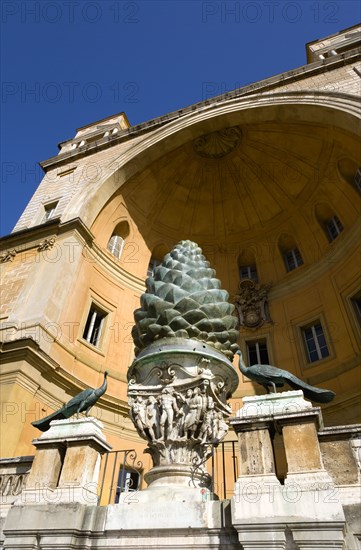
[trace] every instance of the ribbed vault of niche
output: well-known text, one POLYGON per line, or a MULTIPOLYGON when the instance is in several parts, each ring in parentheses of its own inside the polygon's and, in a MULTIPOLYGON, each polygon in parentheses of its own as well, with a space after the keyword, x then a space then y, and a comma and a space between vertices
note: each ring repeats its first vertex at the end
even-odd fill
POLYGON ((161 235, 167 234, 174 241, 185 236, 200 242, 239 239, 239 235, 248 236, 253 232, 262 231, 272 224, 281 222, 293 215, 299 215, 299 206, 313 194, 316 182, 322 178, 322 173, 330 159, 332 144, 325 128, 316 126, 310 131, 310 125, 269 123, 265 125, 250 125, 242 128, 239 143, 223 156, 215 158, 198 153, 193 140, 159 159, 139 174, 129 180, 122 190, 127 206, 147 228, 161 235))

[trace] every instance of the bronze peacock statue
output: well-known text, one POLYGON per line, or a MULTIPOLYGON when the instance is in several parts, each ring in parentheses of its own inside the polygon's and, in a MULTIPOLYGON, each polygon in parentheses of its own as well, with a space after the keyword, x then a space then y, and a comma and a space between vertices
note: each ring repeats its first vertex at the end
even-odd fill
POLYGON ((276 393, 276 387, 283 387, 286 382, 291 388, 303 390, 304 396, 312 401, 320 403, 325 403, 329 402, 335 397, 335 393, 329 390, 324 389, 312 386, 306 383, 287 371, 267 364, 256 364, 246 368, 241 352, 239 350, 235 353, 239 355, 239 367, 241 372, 250 379, 260 384, 270 393, 270 387, 272 387, 274 393, 276 393))
POLYGON ((75 396, 59 410, 40 420, 32 422, 33 426, 44 432, 48 430, 50 426, 50 422, 53 420, 67 419, 75 414, 79 415, 79 413, 85 411, 86 416, 88 416, 90 410, 105 392, 107 388, 107 378, 108 372, 105 370, 103 383, 99 388, 95 389, 89 388, 81 392, 75 396))

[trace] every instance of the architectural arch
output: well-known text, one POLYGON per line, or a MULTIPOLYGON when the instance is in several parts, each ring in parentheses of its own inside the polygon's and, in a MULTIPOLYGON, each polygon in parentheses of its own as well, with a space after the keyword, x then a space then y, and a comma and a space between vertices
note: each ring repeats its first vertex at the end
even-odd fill
POLYGON ((92 185, 92 190, 84 189, 74 199, 70 208, 64 213, 63 222, 78 216, 80 211, 82 218, 87 225, 91 226, 101 210, 114 194, 116 194, 128 179, 165 154, 206 133, 221 129, 225 127, 257 122, 266 124, 273 121, 331 125, 357 136, 359 125, 358 111, 359 107, 355 99, 345 94, 340 94, 288 92, 283 94, 277 93, 269 97, 265 95, 227 100, 223 105, 204 107, 198 112, 192 112, 153 131, 151 135, 147 133, 139 143, 109 164, 103 171, 99 180, 92 185))

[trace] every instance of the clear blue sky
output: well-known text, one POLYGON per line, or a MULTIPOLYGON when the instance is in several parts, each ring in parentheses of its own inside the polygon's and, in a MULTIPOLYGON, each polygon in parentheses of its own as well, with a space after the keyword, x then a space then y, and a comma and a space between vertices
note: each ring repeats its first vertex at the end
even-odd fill
POLYGON ((1 66, 2 70, 1 197, 1 234, 9 234, 42 178, 42 172, 37 163, 58 153, 57 144, 74 136, 76 128, 120 111, 125 111, 131 123, 136 124, 218 94, 306 64, 305 44, 358 23, 360 19, 360 4, 358 0, 300 0, 183 1, 51 0, 1 1, 2 45, 1 66))

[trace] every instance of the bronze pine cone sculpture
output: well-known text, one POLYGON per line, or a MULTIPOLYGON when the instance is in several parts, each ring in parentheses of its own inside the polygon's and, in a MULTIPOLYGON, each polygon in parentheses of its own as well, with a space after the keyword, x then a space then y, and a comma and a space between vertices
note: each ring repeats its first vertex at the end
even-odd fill
POLYGON ((234 306, 228 302, 228 292, 221 289, 221 283, 216 277, 216 273, 204 256, 200 247, 194 242, 186 240, 177 244, 170 253, 165 256, 162 263, 155 269, 154 276, 147 278, 146 283, 147 291, 141 297, 141 307, 134 312, 135 324, 132 331, 136 355, 143 349, 157 340, 171 337, 200 340, 220 351, 229 359, 233 360, 233 355, 238 348, 237 341, 239 335, 237 318, 233 315, 234 306))

